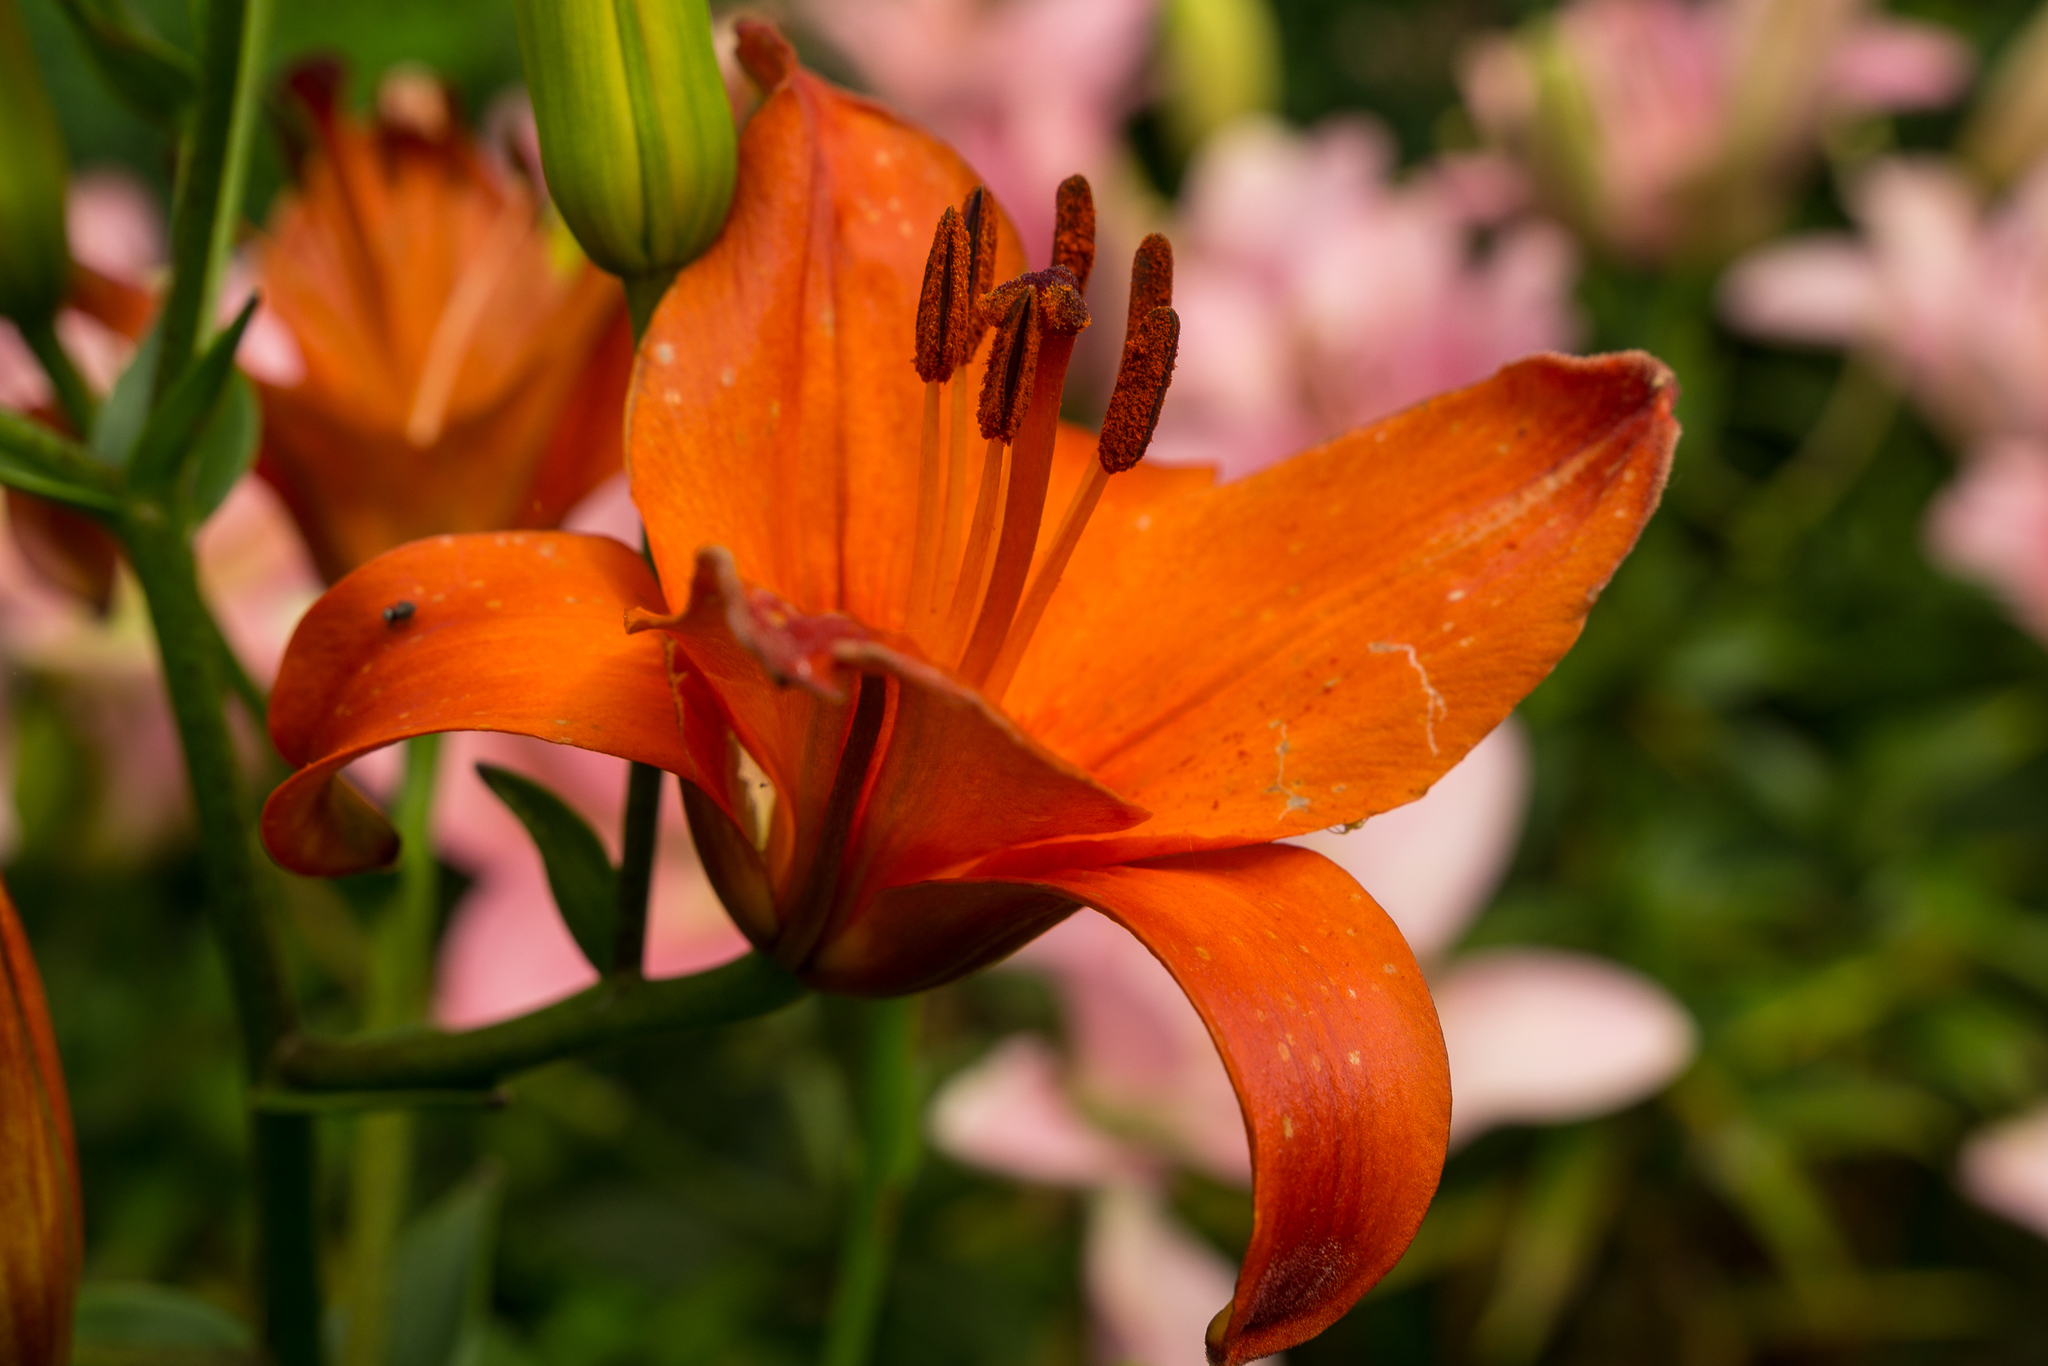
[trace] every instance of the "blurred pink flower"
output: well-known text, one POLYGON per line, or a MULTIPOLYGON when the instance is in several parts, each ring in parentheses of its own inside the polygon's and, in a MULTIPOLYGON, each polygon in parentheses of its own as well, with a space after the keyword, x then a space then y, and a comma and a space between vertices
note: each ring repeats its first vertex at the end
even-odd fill
POLYGON ((1964 1144, 1959 1163, 1959 1185, 1973 1201, 2048 1239, 2048 1107, 2041 1107, 1979 1131, 1964 1144))
POLYGON ((1932 159, 1898 158, 1877 163, 1858 181, 1849 199, 1863 235, 1816 234, 1772 244, 1738 261, 1721 283, 1722 309, 1733 325, 1767 337, 1868 348, 1951 435, 1963 444, 2010 434, 2048 437, 2048 302, 2048 162, 2037 166, 2002 203, 1987 210, 1961 169, 1932 159))
POLYGON ((1176 249, 1175 305, 1184 323, 1178 363, 1151 459, 1217 465, 1227 478, 1249 473, 1284 455, 1427 397, 1483 378, 1502 364, 1532 351, 1569 347, 1577 333, 1571 299, 1577 264, 1567 236, 1553 225, 1515 215, 1527 196, 1519 172, 1497 157, 1452 159, 1396 183, 1396 152, 1386 130, 1362 118, 1335 118, 1304 135, 1266 117, 1241 120, 1210 139, 1191 166, 1178 222, 1167 229, 1176 249))
POLYGON ((1548 202, 1589 236, 1626 256, 1653 262, 1676 255, 1719 255, 1769 233, 1783 210, 1785 197, 1830 124, 1859 114, 1942 105, 1960 92, 1970 72, 1970 52, 1957 36, 1937 26, 1870 15, 1858 0, 1575 0, 1515 35, 1493 35, 1473 47, 1460 74, 1467 105, 1484 134, 1521 155, 1539 176, 1548 202))
POLYGON ((2003 438, 1986 444, 1930 508, 1926 527, 1930 558, 1959 576, 1986 584, 2004 600, 2019 623, 2048 644, 2048 442, 2019 438, 2003 438))
POLYGON ((1032 260, 1048 260, 1055 186, 1067 176, 1082 172, 1101 185, 1115 168, 1122 119, 1144 99, 1140 71, 1148 55, 1158 0, 803 0, 800 8, 812 26, 844 54, 876 94, 956 147, 989 185, 1017 225, 1032 260))
MULTIPOLYGON (((1201 1329, 1230 1292, 1230 1267, 1216 1252, 1178 1227, 1163 1203, 1164 1176, 1175 1167, 1194 1168, 1224 1183, 1245 1184, 1250 1168, 1243 1121, 1221 1062, 1201 1020, 1142 946, 1100 915, 1082 911, 1019 953, 1011 963, 1048 973, 1064 1006, 1069 1046, 1064 1059, 1040 1038, 1013 1036, 949 1082, 935 1102, 930 1123, 936 1144, 956 1158, 1027 1180, 1089 1190, 1086 1276, 1104 1362, 1199 1363, 1201 1329)), ((1431 979, 1452 1065, 1454 1143, 1501 1124, 1566 1122, 1623 1108, 1661 1089, 1691 1060, 1695 1031, 1683 1008, 1654 982, 1609 961, 1553 949, 1489 950, 1442 966, 1431 979)), ((1477 746, 1424 797, 1347 833, 1323 832, 1291 840, 1331 857, 1373 892, 1425 963, 1440 961, 1489 899, 1519 839, 1528 787, 1527 743, 1512 721, 1477 746)))

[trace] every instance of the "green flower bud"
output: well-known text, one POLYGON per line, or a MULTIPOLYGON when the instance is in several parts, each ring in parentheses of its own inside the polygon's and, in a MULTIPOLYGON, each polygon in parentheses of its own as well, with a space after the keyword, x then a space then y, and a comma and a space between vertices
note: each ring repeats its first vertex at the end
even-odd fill
POLYGON ((28 325, 46 324, 59 307, 67 288, 69 264, 64 215, 67 157, 56 115, 45 90, 15 0, 0 0, 0 314, 28 325))
POLYGON ((699 255, 721 228, 730 204, 735 174, 735 128, 713 48, 707 0, 517 0, 518 32, 550 192, 564 219, 594 263, 627 279, 667 276, 699 255))

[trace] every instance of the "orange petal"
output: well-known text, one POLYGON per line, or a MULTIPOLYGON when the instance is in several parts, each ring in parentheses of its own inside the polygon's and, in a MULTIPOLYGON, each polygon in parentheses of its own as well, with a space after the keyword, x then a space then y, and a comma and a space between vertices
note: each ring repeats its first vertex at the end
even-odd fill
POLYGON ((5 499, 11 531, 25 561, 46 581, 76 597, 104 616, 110 603, 120 554, 118 541, 101 524, 65 506, 9 488, 5 499))
MULTIPOLYGON (((811 613, 844 611, 878 628, 900 628, 911 569, 922 389, 912 365, 915 308, 933 226, 946 206, 957 206, 977 181, 960 157, 928 135, 803 71, 773 31, 752 25, 743 36, 741 56, 770 94, 741 135, 735 199, 724 232, 705 255, 683 271, 660 305, 642 348, 629 429, 631 476, 657 561, 667 582, 687 582, 698 550, 716 544, 730 550, 742 576, 811 613)), ((1006 220, 1001 226, 999 279, 1021 268, 1021 250, 1006 220)))
POLYGON ((679 667, 687 665, 717 699, 735 735, 776 786, 776 819, 765 853, 766 873, 785 928, 807 913, 822 916, 821 930, 788 965, 819 985, 878 994, 957 976, 991 959, 985 940, 1012 948, 1051 921, 1035 921, 1018 929, 989 923, 1001 915, 915 925, 869 913, 876 891, 919 881, 1013 844, 1126 830, 1146 814, 1034 744, 978 696, 844 616, 803 616, 770 593, 741 584, 728 555, 714 549, 698 557, 689 609, 678 617, 635 621, 675 640, 679 667), (892 691, 879 753, 824 906, 800 905, 847 730, 856 682, 864 674, 888 679, 892 691))
POLYGON ((38 1366, 68 1361, 72 1311, 81 1266, 82 1228, 75 1143, 65 1087, 43 992, 28 943, 4 888, 0 888, 0 1212, 0 1360, 38 1366))
POLYGON ((705 731, 695 708, 673 690, 662 639, 626 633, 626 611, 662 607, 661 591, 640 555, 614 540, 564 532, 435 537, 383 555, 341 581, 315 604, 292 638, 274 692, 269 728, 281 756, 301 769, 272 793, 263 817, 264 842, 281 865, 308 875, 337 875, 387 863, 397 850, 388 825, 338 777, 338 769, 365 752, 420 734, 453 730, 505 731, 573 745, 667 768, 718 794, 727 758, 720 733, 705 731))
POLYGON ((1542 679, 1577 637, 1589 608, 1657 505, 1677 435, 1670 373, 1645 355, 1581 359, 1541 356, 1282 463, 1250 479, 1159 501, 1105 535, 1090 529, 1007 695, 1012 716, 1039 741, 1156 815, 1148 825, 1090 851, 1049 848, 1007 870, 1126 859, 1279 837, 1362 818, 1416 798, 1542 679))
POLYGON ((285 197, 258 256, 264 300, 295 337, 306 369, 294 386, 259 386, 264 406, 263 472, 289 504, 324 575, 334 578, 388 548, 430 534, 552 524, 583 494, 619 467, 630 342, 621 287, 578 258, 564 258, 525 185, 485 167, 468 138, 452 127, 436 138, 409 127, 365 126, 334 110, 316 90, 311 97, 320 146, 305 162, 301 188, 285 197))
POLYGON ((1255 1223, 1219 1352, 1212 1337, 1212 1360, 1243 1363, 1300 1343, 1331 1324, 1392 1266, 1410 1243, 1438 1183, 1448 1140, 1451 1094, 1443 1037, 1421 972, 1391 919, 1340 869, 1316 853, 1284 846, 1252 846, 1032 879, 1031 891, 1093 906, 1125 926, 1166 965, 1205 1020, 1245 1111, 1254 1171, 1255 1223))

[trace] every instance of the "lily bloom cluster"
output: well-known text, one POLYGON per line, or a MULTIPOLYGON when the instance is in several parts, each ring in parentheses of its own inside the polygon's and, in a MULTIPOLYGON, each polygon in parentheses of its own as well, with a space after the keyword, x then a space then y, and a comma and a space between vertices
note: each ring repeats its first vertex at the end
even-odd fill
POLYGON ((1231 484, 1137 463, 1164 396, 1177 334, 1164 242, 1139 251, 1119 389, 1100 439, 1059 423, 1061 375, 1088 310, 1094 239, 1085 183, 1062 187, 1050 267, 1027 274, 1015 232, 957 155, 884 111, 809 76, 771 30, 741 26, 740 59, 769 93, 742 136, 733 210, 717 243, 677 277, 644 337, 631 410, 629 471, 654 562, 607 538, 536 532, 439 537, 386 553, 344 578, 308 614, 279 673, 272 738, 299 770, 270 799, 263 829, 273 856, 304 873, 345 873, 392 857, 392 831, 338 776, 360 754, 415 735, 459 729, 524 733, 674 771, 710 882, 756 948, 816 986, 866 995, 918 991, 997 960, 1086 904, 1112 917, 1160 958, 1202 1014, 1247 1113, 1259 1219, 1234 1295, 1208 1334, 1213 1359, 1239 1363, 1303 1340, 1339 1314, 1397 1258, 1427 1206, 1449 1133, 1443 1042, 1414 956, 1364 889, 1322 856, 1271 841, 1388 809, 1421 794, 1551 668, 1657 501, 1675 437, 1670 376, 1646 357, 1541 358, 1231 484), (960 396, 970 392, 982 442, 978 475, 960 396))

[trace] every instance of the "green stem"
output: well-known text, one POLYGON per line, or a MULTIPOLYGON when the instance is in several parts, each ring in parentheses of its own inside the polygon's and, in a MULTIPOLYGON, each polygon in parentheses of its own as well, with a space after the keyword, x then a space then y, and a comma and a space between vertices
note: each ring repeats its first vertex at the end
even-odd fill
POLYGON ((612 967, 615 972, 639 974, 643 971, 646 927, 654 857, 656 852, 663 769, 635 762, 630 768, 623 834, 622 856, 617 881, 617 916, 615 926, 612 967))
POLYGON ((53 319, 20 327, 23 338, 51 381, 59 406, 76 434, 82 438, 90 435, 96 409, 96 402, 88 386, 55 333, 53 319))
MULTIPOLYGON (((204 607, 188 536, 175 519, 155 503, 135 503, 117 527, 146 596, 158 643, 167 694, 181 741, 205 856, 209 905, 224 952, 244 1039, 246 1069, 253 1083, 262 1081, 278 1041, 294 1033, 298 1023, 270 902, 271 884, 256 859, 224 705, 216 627, 204 607)), ((258 1210, 258 1254, 267 1347, 276 1366, 320 1366, 317 1242, 313 1216, 313 1137, 310 1116, 264 1112, 251 1115, 258 1210)))
POLYGON ((764 1015, 801 997, 804 987, 765 957, 751 953, 738 961, 694 976, 654 981, 614 975, 581 993, 526 1016, 458 1034, 417 1028, 346 1040, 303 1038, 286 1041, 277 1058, 275 1075, 281 1084, 303 1091, 383 1092, 487 1088, 510 1074, 634 1038, 667 1031, 703 1028, 764 1015))
MULTIPOLYGON (((431 958, 439 911, 439 873, 430 828, 441 736, 428 734, 408 742, 405 778, 391 815, 402 842, 396 891, 378 926, 366 999, 365 1024, 374 1031, 420 1020, 428 1005, 431 958)), ((356 1123, 351 1159, 348 1326, 343 1366, 379 1366, 386 1360, 392 1258, 410 1195, 415 1117, 401 1110, 363 1115, 356 1123)))
POLYGON ((922 1159, 920 1133, 922 1091, 915 1049, 920 998, 908 997, 869 1003, 870 1031, 865 1077, 865 1137, 862 1178, 851 1205, 841 1247, 838 1277, 828 1311, 821 1366, 865 1366, 873 1352, 904 1199, 922 1159))
POLYGON ((256 1111, 250 1115, 258 1227, 256 1258, 268 1360, 274 1366, 322 1366, 323 1352, 320 1338, 321 1308, 317 1261, 316 1164, 313 1115, 256 1111))
POLYGON ((171 286, 161 315, 162 347, 153 391, 159 399, 182 374, 211 329, 211 309, 238 222, 246 185, 252 132, 259 103, 262 64, 267 44, 272 0, 206 0, 199 14, 199 78, 188 136, 181 147, 171 233, 171 286))

